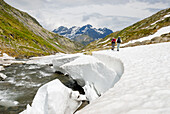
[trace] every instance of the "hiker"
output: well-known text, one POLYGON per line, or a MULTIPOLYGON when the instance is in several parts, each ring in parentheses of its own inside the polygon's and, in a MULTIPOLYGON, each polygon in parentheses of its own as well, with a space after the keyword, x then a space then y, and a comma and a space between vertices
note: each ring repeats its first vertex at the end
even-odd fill
POLYGON ((117 40, 117 51, 119 51, 121 40, 120 35, 117 40))
POLYGON ((116 41, 117 40, 113 37, 111 42, 112 44, 112 50, 114 50, 115 45, 116 41))

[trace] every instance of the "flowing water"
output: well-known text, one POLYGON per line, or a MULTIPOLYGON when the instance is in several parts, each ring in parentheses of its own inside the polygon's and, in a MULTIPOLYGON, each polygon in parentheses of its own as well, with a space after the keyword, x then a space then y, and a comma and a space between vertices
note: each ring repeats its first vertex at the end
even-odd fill
POLYGON ((5 71, 0 71, 3 73, 8 77, 3 81, 0 81, 0 114, 17 114, 25 109, 27 104, 31 104, 34 97, 39 87, 52 80, 57 79, 58 79, 64 84, 68 87, 72 88, 74 90, 78 89, 76 88, 78 87, 75 81, 73 80, 68 76, 64 76, 63 74, 59 73, 55 73, 51 67, 51 66, 34 65, 30 65, 26 64, 25 65, 21 64, 16 64, 5 68, 5 71))

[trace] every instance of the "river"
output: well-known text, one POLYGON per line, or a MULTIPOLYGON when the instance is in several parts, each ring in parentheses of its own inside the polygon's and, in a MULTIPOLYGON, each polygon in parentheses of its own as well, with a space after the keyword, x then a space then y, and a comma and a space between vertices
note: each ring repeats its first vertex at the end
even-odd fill
POLYGON ((68 87, 74 89, 72 90, 77 90, 78 87, 77 84, 71 77, 63 75, 64 74, 59 73, 55 73, 52 68, 52 66, 44 65, 36 65, 30 64, 32 65, 24 64, 15 64, 7 67, 5 67, 5 71, 1 71, 1 73, 4 73, 7 77, 4 81, 0 81, 0 113, 3 114, 17 114, 25 109, 27 104, 31 104, 34 97, 39 87, 50 81, 55 79, 59 79, 62 83, 68 87))

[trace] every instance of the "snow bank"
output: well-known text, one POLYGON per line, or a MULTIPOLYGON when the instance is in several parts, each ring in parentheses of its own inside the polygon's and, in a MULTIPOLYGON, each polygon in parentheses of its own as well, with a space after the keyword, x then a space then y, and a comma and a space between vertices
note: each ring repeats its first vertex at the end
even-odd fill
POLYGON ((18 64, 22 64, 26 62, 24 61, 18 61, 13 57, 9 56, 5 53, 4 52, 2 57, 0 57, 0 64, 2 64, 4 66, 10 66, 10 65, 15 63, 18 64))
POLYGON ((67 72, 63 71, 65 70, 61 68, 61 66, 74 60, 82 55, 83 54, 68 54, 64 56, 61 56, 52 60, 53 66, 55 70, 55 71, 59 71, 65 74, 67 72))
POLYGON ((73 79, 77 81, 78 84, 84 88, 85 92, 86 95, 89 101, 91 101, 95 99, 101 94, 105 92, 109 89, 114 86, 115 83, 119 80, 119 76, 117 74, 114 70, 109 68, 96 58, 88 55, 78 55, 80 56, 74 55, 69 55, 71 56, 67 56, 55 59, 53 62, 55 70, 60 71, 65 74, 69 74, 73 79))
POLYGON ((119 77, 119 80, 124 72, 124 66, 121 60, 118 58, 110 56, 104 53, 97 53, 93 52, 92 56, 96 57, 98 59, 104 63, 107 67, 115 71, 116 71, 116 72, 119 77))
POLYGON ((6 53, 3 53, 3 57, 0 57, 4 60, 14 60, 15 58, 7 55, 6 53))
POLYGON ((114 58, 119 58, 123 62, 124 66, 124 72, 121 78, 118 83, 116 83, 114 87, 110 89, 97 99, 75 114, 169 114, 170 112, 170 69, 170 43, 162 43, 160 44, 155 44, 149 45, 124 48, 119 52, 108 50, 104 51, 94 52, 94 54, 107 55, 114 58))
POLYGON ((118 77, 115 71, 107 68, 102 62, 95 58, 91 56, 85 55, 83 56, 81 56, 73 61, 72 61, 61 66, 62 69, 66 69, 65 70, 66 73, 71 75, 72 78, 76 80, 78 79, 82 80, 82 79, 86 82, 84 83, 88 82, 90 85, 93 84, 95 88, 96 88, 99 93, 99 94, 103 93, 114 85, 118 77))
POLYGON ((130 41, 127 43, 121 44, 121 46, 124 46, 130 43, 134 43, 139 41, 140 42, 147 40, 150 40, 155 37, 161 36, 163 34, 169 33, 170 31, 170 26, 165 26, 167 27, 163 27, 157 31, 157 32, 152 35, 147 36, 139 39, 130 41))
POLYGON ((57 53, 56 55, 52 55, 39 57, 34 57, 30 58, 30 60, 25 63, 28 64, 35 64, 44 65, 48 65, 52 64, 52 60, 59 57, 65 56, 67 54, 57 53))
POLYGON ((9 56, 5 53, 1 54, 4 56, 0 57, 0 64, 3 64, 5 66, 4 64, 11 64, 11 61, 16 59, 14 58, 9 56))
POLYGON ((80 105, 82 100, 86 100, 85 96, 79 94, 79 92, 75 91, 73 91, 65 86, 57 79, 46 84, 39 88, 39 89, 33 101, 32 106, 27 105, 27 109, 19 114, 73 114, 80 105))

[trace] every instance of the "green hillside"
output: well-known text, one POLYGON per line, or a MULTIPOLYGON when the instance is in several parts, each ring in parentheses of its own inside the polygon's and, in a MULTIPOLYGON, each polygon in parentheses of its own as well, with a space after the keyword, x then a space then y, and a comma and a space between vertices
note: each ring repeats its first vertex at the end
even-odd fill
MULTIPOLYGON (((101 39, 97 41, 95 41, 86 46, 84 50, 82 51, 98 50, 107 49, 111 48, 111 41, 112 37, 118 38, 116 37, 120 36, 122 38, 123 42, 124 43, 128 42, 132 40, 137 39, 154 34, 157 30, 161 28, 166 26, 170 26, 170 16, 166 16, 169 15, 170 15, 170 8, 164 10, 162 10, 155 14, 134 24, 120 31, 115 32, 107 36, 103 39, 101 39)), ((166 37, 165 36, 169 38, 170 35, 168 34, 164 35, 162 35, 162 37, 166 37)), ((151 43, 153 42, 148 42, 151 43)))
POLYGON ((77 51, 77 50, 82 48, 82 45, 76 43, 71 41, 68 39, 48 31, 41 26, 35 19, 26 13, 18 10, 5 3, 3 0, 0 0, 0 49, 1 53, 6 53, 12 56, 20 58, 27 58, 31 56, 36 56, 54 54, 58 52, 69 53, 71 53, 77 51))

